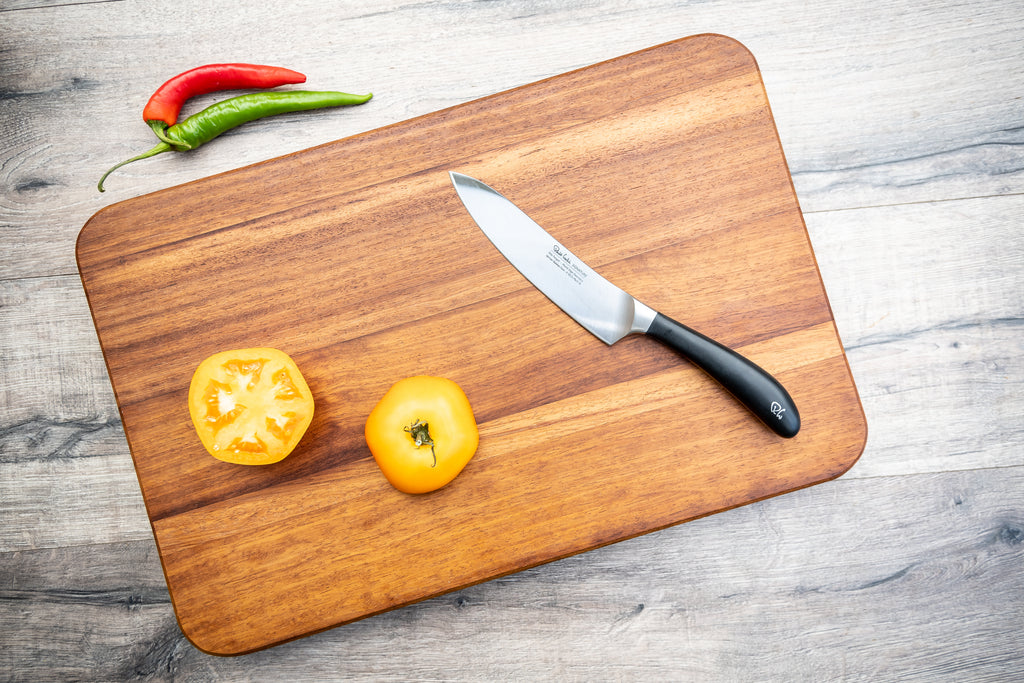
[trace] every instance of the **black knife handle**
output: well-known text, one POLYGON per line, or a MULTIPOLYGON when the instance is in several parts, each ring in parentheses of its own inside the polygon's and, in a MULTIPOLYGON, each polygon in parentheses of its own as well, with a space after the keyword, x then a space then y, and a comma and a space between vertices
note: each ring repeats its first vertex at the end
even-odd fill
POLYGON ((690 328, 658 312, 646 333, 664 343, 687 358, 717 381, 770 428, 782 437, 790 438, 796 435, 800 428, 800 418, 795 403, 779 382, 760 367, 734 351, 690 328))

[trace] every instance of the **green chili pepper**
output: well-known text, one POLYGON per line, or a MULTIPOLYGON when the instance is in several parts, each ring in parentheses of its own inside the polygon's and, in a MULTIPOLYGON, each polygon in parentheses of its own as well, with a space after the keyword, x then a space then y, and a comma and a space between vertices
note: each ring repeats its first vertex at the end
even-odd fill
POLYGON ((257 93, 238 96, 217 103, 168 128, 165 133, 174 144, 162 141, 148 151, 119 163, 107 171, 99 181, 98 190, 104 192, 103 183, 109 174, 118 168, 132 162, 170 151, 184 152, 202 145, 221 134, 242 124, 264 117, 291 112, 322 108, 361 104, 371 99, 372 94, 356 95, 340 92, 289 91, 285 92, 257 93))

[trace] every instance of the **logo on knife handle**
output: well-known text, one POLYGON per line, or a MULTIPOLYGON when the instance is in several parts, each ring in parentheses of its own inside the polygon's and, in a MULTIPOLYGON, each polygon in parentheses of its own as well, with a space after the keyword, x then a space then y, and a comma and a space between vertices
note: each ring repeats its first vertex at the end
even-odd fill
POLYGON ((779 420, 783 420, 783 414, 786 410, 782 405, 775 401, 773 401, 770 406, 770 411, 772 415, 776 416, 779 420))

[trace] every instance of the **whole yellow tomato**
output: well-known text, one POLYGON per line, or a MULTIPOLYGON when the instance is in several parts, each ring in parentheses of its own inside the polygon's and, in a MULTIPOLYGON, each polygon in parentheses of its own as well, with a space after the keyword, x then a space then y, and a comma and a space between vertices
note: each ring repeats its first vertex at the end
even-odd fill
POLYGON ((445 378, 426 376, 415 376, 400 381, 393 385, 369 415, 365 427, 366 441, 380 469, 394 487, 406 493, 424 493, 444 487, 459 474, 475 453, 479 442, 478 428, 467 396, 456 383, 445 378))
POLYGON ((205 359, 196 370, 191 382, 188 401, 191 418, 202 443, 210 454, 221 460, 237 464, 262 465, 280 461, 295 448, 311 421, 314 405, 312 394, 294 361, 284 352, 271 348, 253 348, 220 352, 205 359))

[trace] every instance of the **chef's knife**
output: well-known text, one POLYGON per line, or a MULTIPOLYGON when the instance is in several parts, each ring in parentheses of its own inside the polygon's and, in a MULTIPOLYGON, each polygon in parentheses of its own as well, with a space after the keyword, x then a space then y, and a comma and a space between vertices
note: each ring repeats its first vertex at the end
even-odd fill
POLYGON ((630 334, 639 333, 654 337, 683 355, 720 383, 763 422, 779 435, 787 438, 796 435, 800 427, 800 418, 794 402, 779 382, 754 363, 717 342, 643 304, 595 272, 500 193, 482 182, 466 175, 449 172, 455 189, 470 215, 492 243, 525 277, 579 324, 609 345, 630 334))

